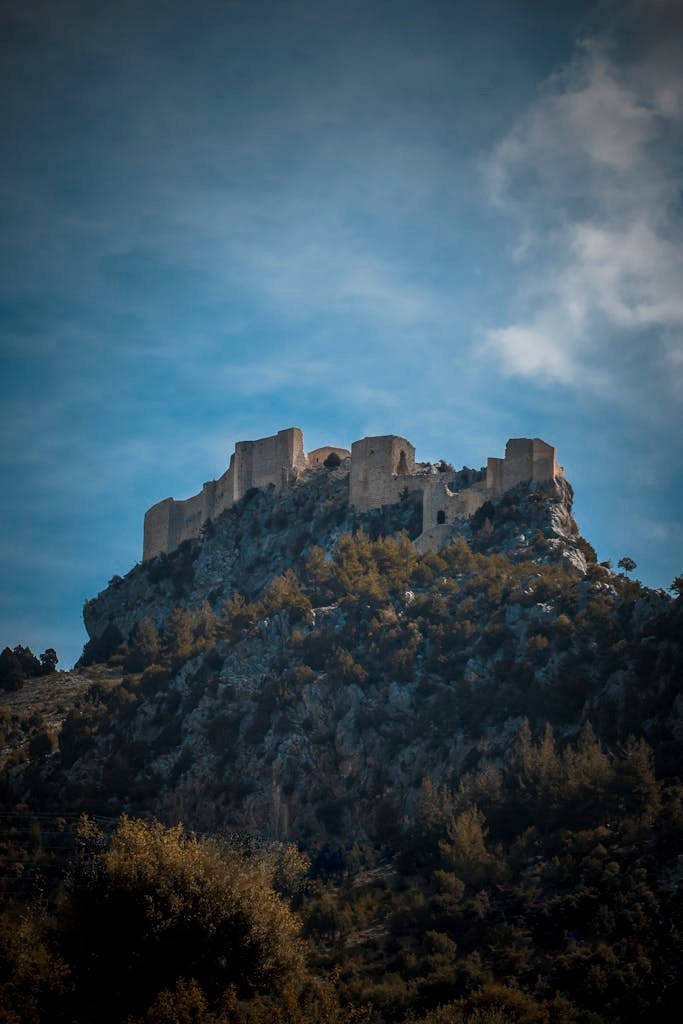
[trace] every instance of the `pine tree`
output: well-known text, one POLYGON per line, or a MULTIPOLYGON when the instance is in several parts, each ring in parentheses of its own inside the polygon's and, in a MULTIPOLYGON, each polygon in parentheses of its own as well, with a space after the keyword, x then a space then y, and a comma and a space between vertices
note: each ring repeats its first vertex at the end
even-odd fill
POLYGON ((192 653, 194 641, 194 636, 192 616, 186 609, 174 608, 164 629, 164 652, 166 657, 173 661, 183 661, 188 659, 192 653))
POLYGON ((139 621, 136 627, 134 639, 135 648, 139 654, 145 666, 154 663, 158 658, 160 642, 157 627, 151 618, 145 617, 139 621))

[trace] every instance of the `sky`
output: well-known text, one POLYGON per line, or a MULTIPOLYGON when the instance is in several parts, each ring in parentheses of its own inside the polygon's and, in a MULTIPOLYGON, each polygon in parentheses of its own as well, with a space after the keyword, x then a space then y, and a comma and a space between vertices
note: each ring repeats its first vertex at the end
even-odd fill
POLYGON ((116 0, 1 0, 0 5, 0 112, 4 147, 0 168, 0 645, 56 646, 63 668, 78 658, 85 638, 81 605, 141 558, 144 510, 166 496, 185 498, 225 470, 235 442, 299 425, 309 450, 326 443, 346 446, 368 434, 398 433, 415 443, 418 457, 480 467, 514 436, 539 436, 553 444, 574 488, 576 519, 602 559, 634 558, 644 584, 666 588, 683 569, 683 192, 683 7, 671 0, 624 3, 426 0, 116 0))

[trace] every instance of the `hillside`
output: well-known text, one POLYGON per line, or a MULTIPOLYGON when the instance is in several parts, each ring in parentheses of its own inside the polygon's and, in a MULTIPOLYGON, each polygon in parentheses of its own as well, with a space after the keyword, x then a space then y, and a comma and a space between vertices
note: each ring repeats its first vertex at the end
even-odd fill
POLYGON ((40 681, 52 744, 22 742, 6 760, 0 783, 18 837, 31 821, 67 832, 84 809, 105 824, 125 813, 185 826, 201 835, 296 842, 312 861, 305 896, 297 896, 313 970, 324 975, 340 964, 336 991, 350 1007, 372 1002, 373 1021, 389 1024, 458 1000, 458 1006, 429 1024, 472 1021, 634 1021, 656 1006, 662 1021, 674 1010, 681 982, 675 951, 682 924, 683 789, 675 778, 683 761, 683 603, 600 565, 571 516, 572 490, 566 480, 519 485, 454 525, 441 550, 418 554, 410 540, 420 532, 420 507, 413 498, 360 515, 348 505, 348 469, 316 468, 289 489, 251 491, 194 540, 136 567, 84 606, 90 639, 59 708, 52 708, 49 681, 40 681))
MULTIPOLYGON (((147 616, 159 627, 175 607, 199 608, 205 601, 214 612, 236 591, 250 599, 260 598, 269 582, 287 569, 301 566, 312 547, 321 547, 329 557, 341 535, 362 529, 371 539, 404 531, 412 541, 422 530, 421 494, 406 493, 401 502, 359 514, 349 505, 349 467, 344 463, 337 469, 320 468, 307 473, 296 485, 283 491, 253 489, 214 522, 206 522, 201 539, 185 541, 178 549, 138 565, 124 577, 114 577, 107 588, 84 605, 84 621, 94 647, 85 650, 86 662, 128 639, 136 622, 147 616)), ((538 564, 558 564, 584 572, 596 553, 581 537, 571 514, 573 494, 567 481, 562 479, 544 484, 522 484, 486 502, 472 518, 460 520, 451 530, 451 539, 462 536, 475 552, 504 554, 514 562, 530 560, 538 564)))
MULTIPOLYGON (((592 554, 571 517, 571 488, 564 480, 549 486, 521 485, 461 524, 445 549, 417 556, 408 539, 419 530, 416 502, 410 500, 360 516, 348 508, 346 471, 322 468, 285 492, 254 491, 222 516, 201 539, 138 566, 85 605, 84 617, 92 637, 84 653, 84 666, 106 659, 122 669, 122 685, 94 686, 65 721, 60 738, 60 757, 44 766, 45 801, 59 791, 70 806, 109 814, 142 809, 205 831, 229 825, 269 835, 307 840, 377 838, 387 817, 410 814, 423 777, 449 784, 482 761, 502 757, 525 718, 537 729, 550 721, 560 737, 573 738, 587 720, 608 744, 619 744, 632 732, 655 744, 663 771, 672 771, 681 752, 679 615, 677 602, 584 559, 592 554)), ((20 771, 7 783, 14 798, 23 799, 20 771)))

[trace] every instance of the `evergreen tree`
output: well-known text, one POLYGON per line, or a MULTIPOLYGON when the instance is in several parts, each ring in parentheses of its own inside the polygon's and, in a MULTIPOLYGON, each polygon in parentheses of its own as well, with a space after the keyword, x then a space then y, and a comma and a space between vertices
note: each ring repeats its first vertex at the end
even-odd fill
POLYGON ((48 648, 40 655, 41 669, 41 673, 47 675, 56 671, 56 667, 59 659, 54 648, 48 648))
POLYGON ((181 662, 188 659, 192 655, 194 641, 193 618, 190 612, 182 608, 174 608, 166 624, 164 631, 164 654, 170 661, 181 662))

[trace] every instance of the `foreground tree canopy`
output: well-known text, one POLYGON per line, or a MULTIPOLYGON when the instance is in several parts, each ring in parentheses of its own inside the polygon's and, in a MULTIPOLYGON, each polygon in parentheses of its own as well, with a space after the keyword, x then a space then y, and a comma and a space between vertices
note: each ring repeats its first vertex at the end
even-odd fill
POLYGON ((2 932, 4 962, 2 1003, 16 1010, 1 1020, 53 1019, 119 1021, 131 1013, 144 1013, 162 993, 179 988, 195 1007, 220 999, 237 1000, 257 994, 280 994, 299 983, 304 968, 299 920, 273 887, 277 865, 275 858, 241 851, 234 847, 186 834, 181 826, 172 827, 123 817, 107 842, 92 821, 82 820, 78 851, 58 896, 53 915, 21 915, 19 927, 7 918, 2 932))

